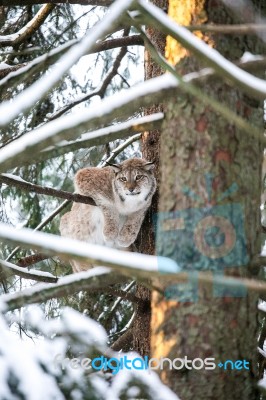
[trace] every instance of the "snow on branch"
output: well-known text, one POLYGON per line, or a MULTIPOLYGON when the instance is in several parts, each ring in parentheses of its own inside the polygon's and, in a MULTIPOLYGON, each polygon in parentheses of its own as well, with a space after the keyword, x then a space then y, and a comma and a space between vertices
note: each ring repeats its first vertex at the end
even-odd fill
POLYGON ((197 55, 200 59, 205 61, 208 66, 213 68, 218 74, 227 79, 239 88, 240 88, 249 94, 261 99, 264 100, 266 96, 266 81, 258 78, 242 70, 222 56, 219 52, 209 46, 186 29, 186 28, 179 26, 173 21, 162 11, 157 7, 150 3, 143 0, 139 0, 135 3, 143 13, 143 17, 146 22, 161 30, 165 33, 170 35, 178 41, 185 47, 197 55))
POLYGON ((38 270, 33 271, 33 270, 29 272, 25 269, 3 260, 0 260, 0 268, 4 273, 4 275, 8 276, 17 275, 21 277, 21 278, 50 283, 56 283, 58 280, 58 278, 54 276, 50 273, 49 272, 37 271, 38 270))
MULTIPOLYGON (((159 77, 154 78, 137 85, 131 88, 122 91, 102 100, 101 103, 91 107, 85 112, 81 110, 69 115, 63 116, 60 119, 52 121, 32 131, 27 133, 20 138, 4 147, 0 151, 0 171, 4 171, 11 168, 23 165, 31 160, 33 154, 40 156, 40 151, 48 147, 51 143, 56 144, 63 140, 68 140, 77 138, 86 131, 96 128, 100 125, 107 124, 120 117, 126 118, 141 107, 149 106, 155 103, 160 103, 165 100, 175 96, 180 85, 181 80, 178 81, 176 76, 166 74, 159 77)), ((266 139, 254 125, 251 126, 245 119, 235 115, 234 120, 235 125, 248 134, 253 136, 265 143, 266 139)), ((183 83, 190 83, 200 81, 210 75, 210 70, 206 69, 201 71, 189 74, 182 77, 183 83)), ((242 62, 240 67, 245 68, 245 62, 242 62)), ((233 113, 230 113, 230 121, 232 121, 233 113)), ((214 104, 215 111, 220 112, 214 104)), ((212 106, 212 102, 208 101, 208 104, 212 106)), ((185 90, 185 85, 181 88, 185 90)), ((249 60, 246 64, 250 64, 249 60)))
POLYGON ((62 278, 60 278, 58 282, 53 284, 46 284, 42 283, 18 292, 7 294, 0 296, 0 309, 4 312, 13 310, 17 308, 24 307, 25 305, 43 302, 53 298, 62 297, 85 290, 93 290, 103 288, 118 283, 124 283, 127 278, 117 274, 113 273, 112 274, 108 268, 98 267, 87 271, 76 274, 72 274, 62 278))
POLYGON ((50 234, 34 231, 24 228, 18 230, 7 224, 0 223, 0 237, 6 242, 20 245, 27 248, 34 248, 44 253, 58 256, 64 259, 77 259, 90 262, 96 265, 102 265, 116 268, 121 272, 132 274, 140 270, 143 276, 150 276, 150 272, 158 272, 158 267, 159 263, 164 266, 164 271, 174 273, 179 271, 179 268, 173 260, 163 257, 159 257, 127 252, 75 240, 50 234))
MULTIPOLYGON (((101 83, 99 88, 98 88, 94 91, 81 97, 66 105, 61 109, 56 112, 47 119, 50 121, 60 117, 62 115, 68 111, 72 108, 81 103, 90 99, 95 96, 100 96, 98 97, 103 98, 109 85, 113 79, 118 73, 118 69, 120 66, 122 60, 125 56, 127 53, 127 47, 122 47, 119 52, 114 62, 112 67, 105 77, 101 83)), ((130 30, 128 27, 124 33, 124 35, 128 35, 130 30)))
POLYGON ((33 74, 38 72, 43 71, 58 60, 66 51, 79 41, 76 39, 74 39, 54 49, 49 52, 38 57, 21 67, 17 70, 11 72, 4 78, 0 80, 0 89, 3 91, 16 85, 22 82, 25 82, 26 76, 32 77, 33 74))
POLYGON ((44 97, 47 92, 54 87, 61 78, 81 57, 94 48, 96 42, 107 34, 112 32, 114 28, 118 26, 119 22, 121 21, 121 17, 130 6, 133 0, 118 0, 114 2, 106 16, 91 30, 88 33, 79 43, 71 48, 60 60, 60 62, 51 69, 50 73, 45 75, 19 95, 11 103, 6 101, 0 107, 0 126, 5 126, 12 121, 21 113, 30 108, 39 100, 44 97))
MULTIPOLYGON (((38 157, 32 157, 32 159, 27 161, 27 164, 37 162, 43 161, 80 149, 88 148, 108 143, 118 139, 123 139, 131 136, 132 140, 137 140, 136 132, 142 132, 154 129, 159 129, 164 117, 163 113, 155 113, 147 116, 131 119, 127 121, 106 127, 95 131, 91 131, 82 135, 80 139, 69 141, 64 141, 59 143, 55 146, 51 146, 38 154, 38 157)), ((132 143, 131 139, 129 143, 126 141, 125 145, 132 143)), ((121 151, 118 148, 118 153, 121 151)))
MULTIPOLYGON (((206 94, 200 89, 195 85, 191 84, 191 78, 195 77, 195 73, 188 74, 182 77, 170 63, 159 53, 157 51, 153 44, 150 40, 145 33, 142 28, 138 28, 145 42, 146 46, 152 57, 161 67, 163 69, 165 69, 169 72, 178 80, 180 88, 184 91, 190 94, 202 102, 209 106, 215 111, 222 116, 231 123, 233 123, 238 127, 250 135, 250 129, 252 129, 252 134, 256 139, 261 140, 262 136, 260 129, 255 126, 251 127, 249 123, 243 118, 239 116, 233 111, 228 107, 211 96, 206 94)), ((206 79, 214 71, 210 68, 206 68, 199 72, 202 78, 206 79)))
POLYGON ((51 12, 55 7, 55 4, 45 4, 27 24, 21 29, 17 32, 9 35, 3 36, 0 35, 0 45, 1 47, 6 46, 17 46, 28 39, 31 36, 37 31, 51 12))
MULTIPOLYGON (((55 63, 69 48, 78 43, 78 39, 74 39, 58 47, 26 64, 21 64, 13 66, 7 65, 5 69, 1 69, 1 63, 0 66, 0 89, 4 91, 23 82, 29 77, 32 79, 32 75, 42 71, 47 70, 49 66, 55 63)), ((132 35, 130 36, 106 40, 97 42, 92 50, 87 52, 86 54, 90 54, 108 50, 113 48, 131 46, 144 44, 140 35, 132 35)))
MULTIPOLYGON (((255 279, 238 278, 216 275, 209 272, 200 272, 196 271, 190 273, 182 271, 175 261, 166 257, 144 255, 146 254, 132 253, 118 250, 105 247, 45 233, 37 232, 25 228, 18 230, 4 223, 0 223, 0 237, 5 242, 18 244, 26 248, 34 248, 46 254, 56 255, 63 259, 75 259, 80 260, 97 265, 103 265, 107 267, 111 267, 121 275, 132 276, 142 279, 159 278, 156 289, 163 290, 160 286, 168 282, 171 284, 185 282, 192 276, 197 280, 211 286, 214 284, 221 285, 225 285, 232 288, 246 287, 248 291, 257 292, 264 300, 266 291, 266 283, 255 279)), ((111 276, 116 275, 113 271, 107 279, 109 285, 111 276)), ((95 269, 92 269, 92 275, 95 269)))
MULTIPOLYGON (((52 121, 24 135, 0 150, 0 168, 3 172, 7 169, 23 164, 26 160, 30 160, 33 154, 36 154, 47 147, 52 143, 55 144, 63 140, 78 138, 84 131, 89 130, 104 124, 110 123, 115 118, 130 116, 134 110, 153 104, 159 99, 163 99, 167 91, 167 96, 173 96, 178 85, 177 80, 173 77, 166 75, 167 76, 158 77, 126 90, 122 91, 102 100, 100 105, 98 104, 91 107, 84 112, 84 110, 80 110, 75 113, 64 116, 57 120, 52 121)), ((12 112, 13 104, 8 107, 12 112)))

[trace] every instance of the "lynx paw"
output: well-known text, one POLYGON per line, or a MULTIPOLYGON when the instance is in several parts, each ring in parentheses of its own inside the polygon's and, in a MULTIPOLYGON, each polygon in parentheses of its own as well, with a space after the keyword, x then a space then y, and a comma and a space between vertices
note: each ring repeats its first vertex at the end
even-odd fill
POLYGON ((116 242, 117 242, 118 246, 121 247, 127 248, 128 247, 135 241, 131 239, 128 239, 119 237, 116 242))
POLYGON ((114 231, 111 235, 108 231, 108 234, 104 233, 106 232, 103 233, 105 244, 108 247, 116 247, 117 238, 118 234, 119 233, 114 231))

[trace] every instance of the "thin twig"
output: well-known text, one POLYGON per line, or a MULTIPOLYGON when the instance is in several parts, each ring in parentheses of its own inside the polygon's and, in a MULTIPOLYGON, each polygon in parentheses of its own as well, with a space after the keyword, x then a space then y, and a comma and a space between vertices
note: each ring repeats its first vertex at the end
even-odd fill
MULTIPOLYGON (((62 115, 77 105, 89 100, 90 99, 95 96, 100 96, 98 97, 103 98, 105 94, 107 88, 111 82, 118 72, 118 69, 124 56, 126 55, 127 51, 127 47, 122 47, 110 71, 105 78, 102 83, 99 89, 72 102, 61 109, 52 115, 48 120, 50 121, 60 117, 62 115)), ((131 29, 127 28, 124 33, 124 37, 128 35, 130 30, 131 29)))
POLYGON ((264 24, 246 23, 248 24, 221 25, 223 24, 218 25, 216 24, 196 25, 186 26, 184 27, 190 31, 195 31, 208 32, 218 34, 235 34, 240 35, 253 34, 257 35, 257 32, 265 32, 266 30, 266 25, 264 24))

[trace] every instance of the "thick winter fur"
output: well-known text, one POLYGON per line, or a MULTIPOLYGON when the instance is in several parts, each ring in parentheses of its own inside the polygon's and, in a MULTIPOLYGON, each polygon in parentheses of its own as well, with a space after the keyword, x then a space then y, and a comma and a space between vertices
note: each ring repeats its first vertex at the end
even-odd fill
MULTIPOLYGON (((60 231, 62 236, 68 237, 91 243, 117 248, 127 249, 135 240, 137 236, 144 218, 145 214, 151 203, 152 197, 156 189, 156 181, 153 172, 153 163, 142 159, 134 158, 125 161, 119 165, 114 165, 103 168, 85 168, 78 171, 75 177, 75 186, 76 192, 93 198, 97 206, 93 206, 80 203, 74 203, 72 209, 61 218, 60 225, 60 231)), ((82 262, 72 261, 71 263, 74 272, 86 270, 93 266, 82 262)))

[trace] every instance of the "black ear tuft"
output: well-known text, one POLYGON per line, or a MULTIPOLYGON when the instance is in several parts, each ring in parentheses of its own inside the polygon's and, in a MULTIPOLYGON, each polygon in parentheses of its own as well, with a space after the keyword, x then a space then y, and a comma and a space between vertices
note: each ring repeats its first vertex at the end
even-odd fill
POLYGON ((111 168, 112 166, 113 171, 116 173, 120 172, 121 170, 121 166, 117 164, 112 164, 106 161, 106 165, 107 163, 111 168))
POLYGON ((146 162, 148 163, 144 164, 143 168, 147 171, 149 171, 155 168, 155 164, 154 166, 155 161, 150 161, 152 162, 146 162))

